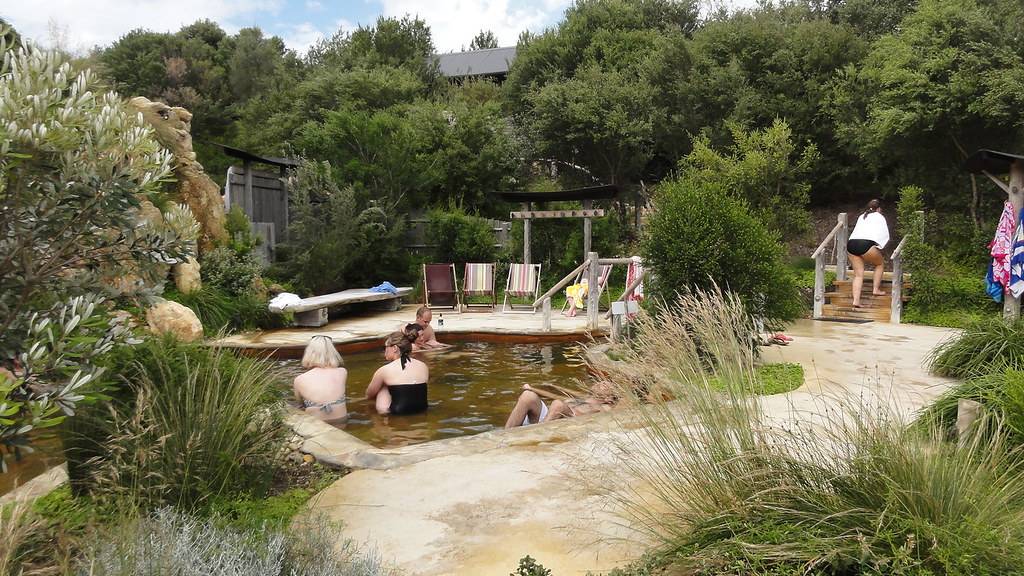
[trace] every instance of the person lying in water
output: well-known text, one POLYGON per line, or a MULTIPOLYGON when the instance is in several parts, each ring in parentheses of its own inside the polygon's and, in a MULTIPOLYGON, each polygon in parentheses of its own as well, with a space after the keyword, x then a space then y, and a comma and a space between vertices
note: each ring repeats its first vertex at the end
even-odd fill
POLYGON ((424 305, 417 309, 414 323, 420 326, 421 330, 419 336, 414 344, 414 350, 438 350, 448 348, 451 345, 441 343, 436 340, 435 332, 431 325, 432 317, 432 312, 430 308, 424 305))
POLYGON ((388 336, 385 341, 384 355, 388 363, 378 369, 374 374, 366 391, 366 398, 374 403, 378 413, 396 415, 418 413, 426 410, 428 405, 427 384, 429 377, 429 368, 425 363, 411 356, 413 344, 421 332, 416 329, 397 331, 388 336))
POLYGON ((523 390, 505 424, 506 429, 560 419, 607 411, 617 403, 618 397, 612 384, 602 381, 593 385, 590 390, 591 396, 583 398, 564 398, 532 387, 528 384, 523 385, 523 390), (551 400, 550 408, 543 400, 542 396, 551 400))
POLYGON ((344 367, 343 359, 336 349, 331 338, 324 335, 317 335, 312 337, 305 350, 301 362, 302 367, 308 371, 296 377, 293 382, 293 389, 296 399, 300 402, 307 413, 322 420, 335 421, 347 418, 346 393, 347 371, 344 367))

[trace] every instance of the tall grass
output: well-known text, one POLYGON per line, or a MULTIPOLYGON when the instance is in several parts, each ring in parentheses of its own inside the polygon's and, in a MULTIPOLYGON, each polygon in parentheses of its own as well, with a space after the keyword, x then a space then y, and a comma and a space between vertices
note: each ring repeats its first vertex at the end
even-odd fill
POLYGON ((220 526, 213 520, 202 520, 165 507, 148 517, 109 533, 87 551, 77 572, 79 576, 290 576, 388 576, 396 573, 374 553, 360 550, 349 541, 337 541, 337 528, 322 520, 308 520, 295 523, 287 530, 262 528, 239 530, 220 526))
POLYGON ((752 351, 743 336, 751 325, 734 297, 714 291, 693 293, 639 322, 636 344, 629 361, 644 363, 623 369, 612 377, 631 392, 641 385, 659 391, 627 413, 638 414, 644 426, 627 426, 613 449, 617 463, 611 494, 627 520, 696 573, 957 574, 1004 574, 1017 572, 1024 562, 1024 473, 997 425, 992 435, 975 434, 958 443, 945 442, 945 432, 936 428, 908 431, 898 419, 879 407, 859 405, 837 399, 832 407, 821 403, 815 414, 769 415, 748 391, 755 386, 752 351), (713 381, 725 382, 723 393, 713 381))
POLYGON ((951 435, 955 430, 960 399, 969 399, 983 404, 994 416, 1010 436, 1010 441, 1017 445, 1024 445, 1024 370, 1012 368, 1002 368, 985 375, 962 382, 939 397, 922 415, 922 421, 945 429, 951 435))
POLYGON ((44 528, 44 522, 32 511, 32 500, 25 498, 16 498, 11 502, 0 507, 0 576, 14 576, 20 574, 23 564, 24 548, 26 544, 44 528))
POLYGON ((1021 363, 1024 358, 1024 319, 1009 321, 996 317, 973 322, 961 332, 941 344, 933 350, 927 361, 930 370, 938 375, 951 377, 966 378, 981 376, 1004 365, 1021 363))
POLYGON ((202 508, 214 496, 250 491, 269 479, 273 456, 283 430, 278 388, 279 380, 272 362, 234 356, 230 350, 187 344, 167 337, 151 339, 137 346, 123 372, 128 387, 121 399, 85 417, 68 450, 69 469, 79 485, 96 498, 132 503, 146 509, 169 504, 188 509, 202 508))

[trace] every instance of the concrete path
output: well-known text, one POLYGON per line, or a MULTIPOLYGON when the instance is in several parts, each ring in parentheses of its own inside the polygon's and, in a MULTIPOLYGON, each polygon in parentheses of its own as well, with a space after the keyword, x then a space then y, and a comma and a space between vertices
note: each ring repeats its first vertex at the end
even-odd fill
MULTIPOLYGON (((622 413, 610 413, 508 431, 492 431, 477 436, 408 447, 391 456, 375 451, 373 468, 360 469, 342 478, 318 496, 310 507, 344 523, 344 536, 374 546, 408 574, 502 575, 513 571, 520 557, 530 554, 559 576, 607 570, 640 555, 647 546, 622 526, 609 509, 607 497, 585 487, 592 485, 574 462, 600 463, 608 458, 603 447, 624 434, 623 425, 631 420, 622 413)), ((883 399, 902 414, 911 414, 947 389, 954 381, 927 375, 921 363, 933 346, 951 333, 948 329, 879 323, 855 324, 800 321, 788 332, 797 339, 787 347, 765 348, 764 361, 800 362, 805 367, 806 385, 791 393, 762 399, 765 411, 781 420, 816 418, 821 410, 840 401, 868 397, 883 399)))

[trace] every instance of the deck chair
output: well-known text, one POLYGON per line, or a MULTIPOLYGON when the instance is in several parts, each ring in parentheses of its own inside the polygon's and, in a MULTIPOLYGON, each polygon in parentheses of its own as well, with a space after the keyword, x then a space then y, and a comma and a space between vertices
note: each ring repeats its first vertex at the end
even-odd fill
POLYGON ((423 264, 423 275, 424 297, 425 304, 431 308, 450 308, 455 311, 461 311, 461 304, 457 287, 457 278, 454 264, 423 264))
POLYGON ((540 276, 541 264, 520 264, 512 263, 510 266, 503 305, 502 312, 512 312, 535 313, 536 309, 533 303, 539 297, 540 276), (510 298, 530 298, 530 304, 526 307, 518 307, 510 302, 510 298))
POLYGON ((463 307, 468 310, 475 309, 482 311, 488 310, 492 311, 496 308, 495 273, 495 263, 465 263, 464 281, 462 293, 463 301, 463 307), (469 303, 469 297, 489 296, 489 303, 469 303))
MULTIPOLYGON (((609 278, 612 271, 613 264, 600 265, 598 279, 598 301, 604 295, 610 309, 611 303, 610 294, 607 293, 606 289, 609 278)), ((573 284, 580 284, 583 278, 587 276, 588 268, 584 268, 577 276, 573 284)), ((562 309, 563 313, 569 305, 568 297, 563 304, 562 309)), ((586 307, 586 299, 583 306, 586 307)))

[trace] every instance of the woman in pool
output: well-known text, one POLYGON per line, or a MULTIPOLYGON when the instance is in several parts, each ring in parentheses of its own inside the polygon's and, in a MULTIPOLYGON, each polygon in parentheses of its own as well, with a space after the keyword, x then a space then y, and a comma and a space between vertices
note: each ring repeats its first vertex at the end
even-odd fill
POLYGON ((296 399, 301 402, 304 409, 309 414, 326 421, 341 420, 347 418, 346 395, 347 371, 343 366, 343 359, 335 348, 331 337, 318 334, 311 339, 304 352, 301 364, 308 371, 296 377, 293 382, 293 388, 296 399))
POLYGON ((427 382, 429 378, 429 369, 425 363, 411 356, 413 344, 420 335, 419 330, 408 328, 404 331, 397 331, 388 336, 385 342, 385 357, 389 362, 376 371, 366 391, 366 399, 374 401, 378 413, 397 415, 418 413, 427 410, 427 382))
POLYGON ((558 398, 553 395, 534 388, 527 384, 523 385, 523 390, 504 427, 511 428, 566 418, 608 411, 617 403, 618 397, 612 384, 601 381, 590 387, 591 396, 583 398, 558 398), (549 408, 542 400, 542 394, 553 399, 549 408))
POLYGON ((860 300, 866 264, 875 266, 873 280, 873 287, 872 294, 876 296, 884 296, 885 292, 881 291, 881 284, 884 272, 884 259, 882 251, 889 240, 889 232, 886 220, 882 213, 879 199, 872 199, 859 217, 847 244, 847 248, 854 271, 854 278, 852 282, 852 304, 854 308, 861 308, 860 300))

